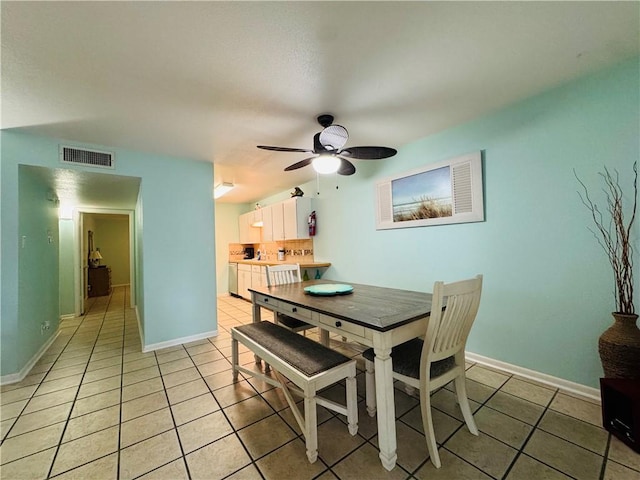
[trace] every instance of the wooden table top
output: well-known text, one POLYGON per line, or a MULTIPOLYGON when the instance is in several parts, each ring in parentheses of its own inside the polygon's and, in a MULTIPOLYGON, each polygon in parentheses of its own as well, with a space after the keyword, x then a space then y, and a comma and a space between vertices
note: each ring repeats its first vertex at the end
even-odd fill
POLYGON ((250 291, 286 302, 378 331, 387 331, 426 316, 430 314, 432 297, 431 293, 420 292, 327 280, 311 280, 306 282, 269 287, 252 287, 250 291), (325 296, 316 296, 305 293, 303 288, 313 285, 343 283, 353 286, 353 292, 347 295, 325 296))

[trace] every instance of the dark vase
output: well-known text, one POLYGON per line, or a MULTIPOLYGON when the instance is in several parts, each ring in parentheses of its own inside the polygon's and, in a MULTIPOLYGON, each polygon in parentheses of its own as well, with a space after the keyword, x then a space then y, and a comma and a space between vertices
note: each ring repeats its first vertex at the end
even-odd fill
POLYGON ((638 318, 638 314, 632 314, 612 313, 615 321, 599 338, 599 352, 604 372, 605 378, 615 378, 640 379, 640 330, 636 324, 638 318))

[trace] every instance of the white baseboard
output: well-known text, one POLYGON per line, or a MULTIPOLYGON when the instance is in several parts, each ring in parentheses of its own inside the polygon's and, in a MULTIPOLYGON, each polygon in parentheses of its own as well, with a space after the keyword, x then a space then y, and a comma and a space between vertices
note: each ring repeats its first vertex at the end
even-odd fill
POLYGON ((58 336, 60 332, 59 327, 54 334, 48 339, 38 351, 19 372, 12 374, 5 375, 0 377, 0 385, 3 385, 15 383, 22 381, 29 373, 33 367, 55 340, 58 336))
POLYGON ((554 387, 578 397, 582 397, 590 400, 600 402, 600 393, 599 389, 587 386, 518 366, 514 365, 470 352, 466 352, 466 360, 477 363, 533 380, 540 383, 554 387))
POLYGON ((187 337, 184 337, 154 344, 146 345, 143 348, 143 352, 148 352, 178 345, 192 342, 208 338, 214 336, 218 336, 218 330, 216 330, 203 333, 187 337))
POLYGON ((62 322, 62 321, 76 318, 76 315, 74 314, 64 314, 66 315, 61 315, 59 318, 60 322, 62 322))

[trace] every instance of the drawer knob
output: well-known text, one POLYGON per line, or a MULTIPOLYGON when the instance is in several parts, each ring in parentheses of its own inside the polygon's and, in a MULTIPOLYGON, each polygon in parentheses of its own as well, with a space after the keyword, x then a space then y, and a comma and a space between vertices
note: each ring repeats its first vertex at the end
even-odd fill
POLYGON ((267 303, 269 299, 267 297, 266 299, 265 297, 264 302, 267 303))
POLYGON ((297 312, 297 308, 295 307, 293 307, 292 310, 293 313, 297 312))
POLYGON ((340 321, 336 321, 335 324, 335 326, 339 328, 340 327, 342 326, 342 322, 340 321))

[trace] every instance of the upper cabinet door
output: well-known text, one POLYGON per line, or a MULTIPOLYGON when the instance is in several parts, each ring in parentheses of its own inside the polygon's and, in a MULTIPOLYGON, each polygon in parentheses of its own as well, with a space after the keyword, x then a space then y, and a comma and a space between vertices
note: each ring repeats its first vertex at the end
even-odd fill
POLYGON ((311 212, 311 198, 305 197, 294 197, 283 202, 284 226, 284 233, 285 239, 305 239, 309 238, 307 221, 308 217, 311 212))
POLYGON ((271 208, 273 239, 273 241, 281 241, 285 239, 283 204, 282 202, 270 206, 271 208))
POLYGON ((262 242, 271 242, 275 240, 274 235, 272 216, 274 205, 269 205, 261 209, 263 226, 262 229, 262 242))
MULTIPOLYGON (((259 243, 261 240, 261 228, 252 225, 256 222, 256 215, 254 211, 252 211, 239 216, 239 239, 241 244, 250 244, 259 243)), ((260 212, 260 218, 262 218, 262 214, 260 212)))

